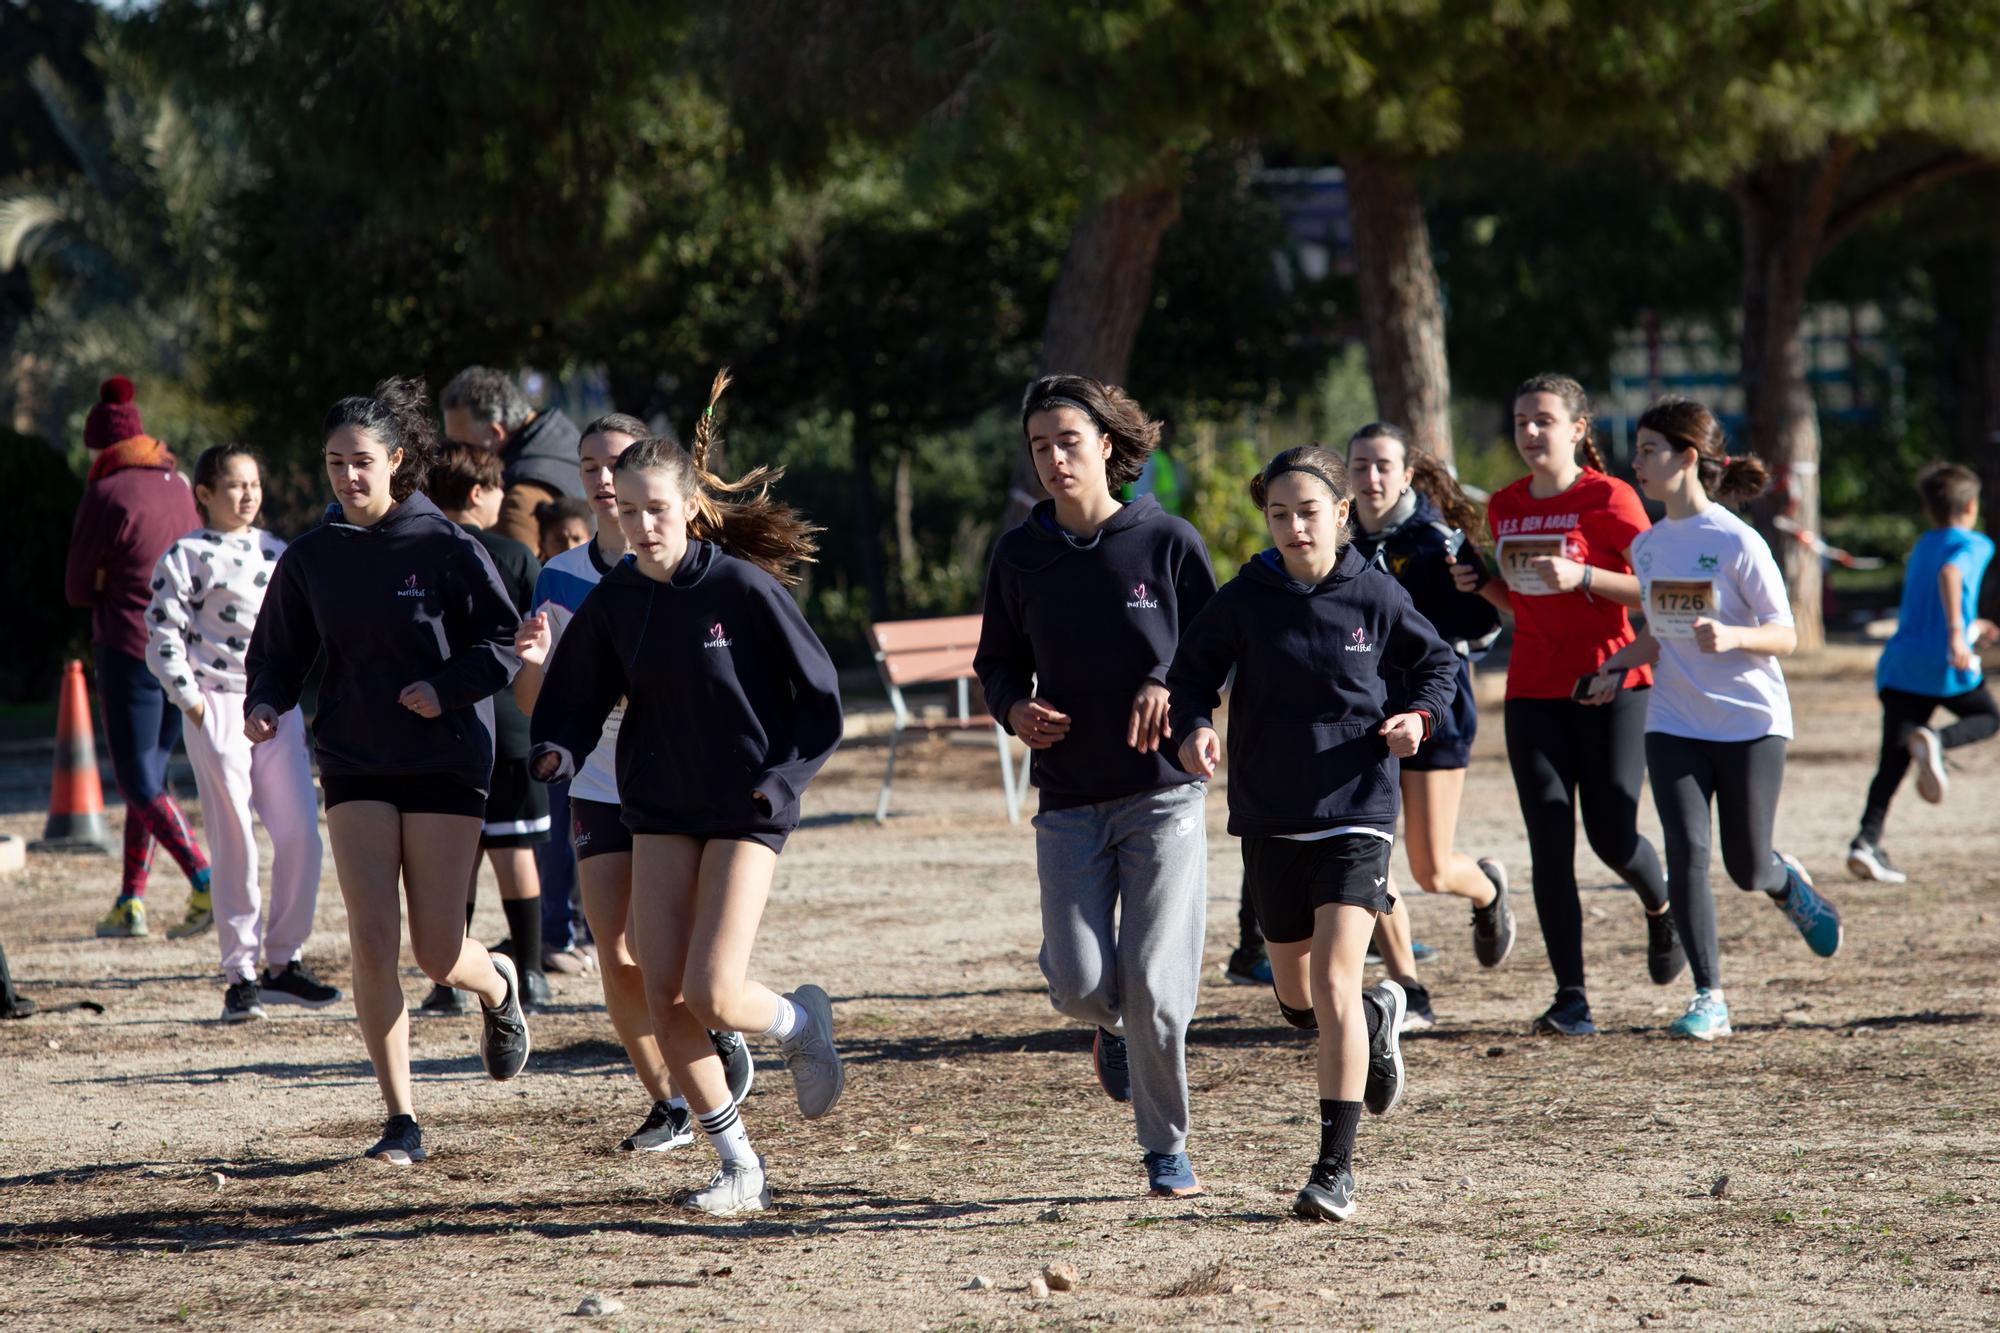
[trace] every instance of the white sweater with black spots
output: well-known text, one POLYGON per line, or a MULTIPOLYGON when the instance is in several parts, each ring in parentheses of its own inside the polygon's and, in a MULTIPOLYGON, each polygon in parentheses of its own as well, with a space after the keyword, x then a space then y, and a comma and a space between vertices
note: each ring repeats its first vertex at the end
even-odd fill
POLYGON ((199 703, 201 690, 241 693, 246 689, 245 654, 277 560, 287 544, 271 534, 253 527, 226 534, 203 527, 181 538, 158 559, 151 583, 151 602, 146 615, 148 634, 146 662, 173 704, 184 711, 199 703))

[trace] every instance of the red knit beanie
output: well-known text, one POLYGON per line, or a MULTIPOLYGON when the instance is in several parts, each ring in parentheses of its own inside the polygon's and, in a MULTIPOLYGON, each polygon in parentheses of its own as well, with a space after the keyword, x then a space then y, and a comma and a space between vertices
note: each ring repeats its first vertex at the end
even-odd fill
POLYGON ((117 375, 103 381, 100 387, 100 400, 87 414, 84 431, 84 442, 89 450, 99 450, 144 433, 139 411, 133 403, 135 391, 132 381, 125 376, 117 375))

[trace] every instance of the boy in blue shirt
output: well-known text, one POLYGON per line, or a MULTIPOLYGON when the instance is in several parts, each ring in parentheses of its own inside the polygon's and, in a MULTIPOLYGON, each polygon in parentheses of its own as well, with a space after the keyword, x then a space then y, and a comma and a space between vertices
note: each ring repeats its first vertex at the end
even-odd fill
POLYGON ((1981 485, 1978 475, 1961 465, 1940 463, 1928 466, 1918 475, 1918 491, 1935 526, 1918 540, 1908 559, 1898 627, 1878 661, 1877 684, 1884 715, 1880 756, 1859 831, 1850 847, 1846 865, 1857 878, 1896 884, 1906 879, 1878 845, 1890 802, 1911 763, 1916 763, 1918 793, 1931 804, 1941 802, 1949 785, 1943 762, 1943 751, 1987 739, 2000 730, 2000 712, 1984 684, 1976 649, 2000 637, 2000 628, 1976 615, 1981 582, 1995 549, 1993 541, 1975 530, 1981 485), (1935 731, 1927 724, 1939 705, 1958 717, 1954 725, 1935 731))

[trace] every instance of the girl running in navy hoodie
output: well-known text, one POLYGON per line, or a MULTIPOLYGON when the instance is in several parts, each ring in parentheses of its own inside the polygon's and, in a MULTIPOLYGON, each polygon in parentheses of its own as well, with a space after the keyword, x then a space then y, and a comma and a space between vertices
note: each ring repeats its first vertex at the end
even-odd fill
POLYGON ((1185 1150, 1190 1121, 1184 1038, 1199 990, 1206 898, 1205 784, 1172 765, 1165 676, 1181 627, 1216 589, 1204 545, 1192 526, 1163 512, 1151 495, 1122 506, 1111 491, 1139 477, 1161 431, 1122 390, 1082 376, 1058 375, 1035 380, 1023 400, 1022 426, 1038 476, 1051 496, 997 544, 989 571, 976 668, 991 712, 1033 750, 1032 779, 1042 792, 1035 826, 1044 939, 1039 961, 1056 1010, 1096 1027, 1093 1051, 1098 1081, 1112 1100, 1133 1103, 1151 1193, 1162 1198, 1197 1194, 1201 1188, 1185 1150))
POLYGON ((783 585, 814 551, 813 528, 768 495, 777 474, 761 468, 728 485, 703 470, 716 435, 714 405, 729 381, 718 374, 691 453, 668 439, 643 439, 620 454, 614 467, 620 523, 633 553, 609 571, 582 601, 552 660, 532 720, 534 776, 546 783, 574 776, 578 762, 597 746, 608 714, 626 700, 615 749, 622 824, 633 833, 631 935, 662 1055, 721 1160, 720 1170, 686 1202, 704 1213, 729 1214, 769 1207, 764 1160, 752 1151, 709 1029, 762 1034, 779 1040, 805 1117, 827 1115, 842 1093, 844 1074, 833 1044, 830 1000, 816 984, 780 996, 749 977, 749 960, 779 854, 799 820, 802 793, 841 740, 842 716, 834 667, 783 585))
POLYGON ((435 442, 422 385, 415 380, 389 379, 368 395, 341 399, 323 422, 325 466, 336 497, 321 524, 291 544, 278 561, 247 651, 244 732, 254 744, 269 742, 299 698, 315 658, 325 657, 313 731, 336 869, 348 914, 356 1013, 389 1115, 381 1140, 366 1155, 402 1166, 426 1157, 411 1098, 408 1017, 398 971, 401 925, 399 883, 407 899, 412 954, 432 981, 475 993, 485 1010, 480 1050, 487 1073, 498 1081, 518 1075, 531 1049, 513 964, 466 937, 465 885, 475 863, 494 755, 493 693, 507 686, 518 664, 511 647, 518 615, 484 550, 419 493, 435 442))
POLYGON ((1361 1111, 1385 1114, 1402 1096, 1403 1072, 1398 1033, 1407 998, 1393 979, 1362 991, 1363 960, 1378 917, 1393 907, 1386 885, 1398 806, 1398 759, 1414 754, 1452 702, 1457 666, 1453 655, 1397 583, 1340 542, 1352 507, 1345 463, 1328 449, 1310 445, 1280 453, 1250 485, 1275 543, 1218 592, 1184 632, 1169 673, 1170 723, 1184 770, 1212 778, 1223 750, 1212 720, 1224 681, 1234 667, 1229 743, 1229 831, 1241 839, 1247 880, 1269 948, 1280 1011, 1298 1027, 1318 1027, 1319 1154, 1293 1211, 1309 1219, 1346 1220, 1356 1209, 1351 1157, 1361 1111))
MULTIPOLYGON (((1405 850, 1412 875, 1423 892, 1453 894, 1470 902, 1474 954, 1482 967, 1498 967, 1512 951, 1516 932, 1505 869, 1495 858, 1475 859, 1454 849, 1454 838, 1478 717, 1471 672, 1471 656, 1489 646, 1501 630, 1498 612, 1484 598, 1457 590, 1449 567, 1455 561, 1477 558, 1466 547, 1467 534, 1480 520, 1476 509, 1449 473, 1394 425, 1377 421, 1361 428, 1347 442, 1347 464, 1356 494, 1354 548, 1376 568, 1394 577, 1456 656, 1456 690, 1452 705, 1420 752, 1401 762, 1400 784, 1405 814, 1405 850)), ((1405 1030, 1435 1025, 1428 990, 1416 981, 1407 930, 1382 931, 1383 959, 1408 996, 1410 1014, 1405 1030)))

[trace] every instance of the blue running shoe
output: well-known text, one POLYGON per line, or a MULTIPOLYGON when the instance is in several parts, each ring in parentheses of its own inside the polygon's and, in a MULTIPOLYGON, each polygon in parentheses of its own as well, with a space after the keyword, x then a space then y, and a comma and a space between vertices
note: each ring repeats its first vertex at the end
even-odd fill
MULTIPOLYGON (((1420 941, 1413 941, 1411 946, 1412 960, 1417 963, 1430 962, 1438 956, 1439 951, 1436 947, 1420 941)), ((1378 950, 1372 944, 1364 955, 1364 964, 1371 966, 1380 966, 1383 960, 1378 950)))
POLYGON ((1149 1181, 1150 1196, 1169 1198, 1188 1197, 1201 1194, 1203 1189, 1185 1152, 1169 1154, 1146 1152, 1143 1158, 1149 1181))
POLYGON ((1093 1045, 1093 1063, 1099 1083, 1106 1095, 1115 1101, 1123 1103, 1131 1101, 1131 1087, 1126 1038, 1099 1027, 1093 1045))
POLYGON ((1732 1034, 1727 1007, 1720 990, 1700 989, 1689 1002, 1683 1015, 1670 1024, 1668 1031, 1672 1036, 1707 1041, 1732 1034))
POLYGON ((1812 952, 1821 957, 1832 957, 1838 950, 1844 936, 1838 910, 1815 889, 1809 875, 1799 861, 1790 855, 1780 853, 1778 858, 1786 868, 1789 883, 1783 894, 1770 895, 1805 940, 1812 952))
POLYGON ((1587 1036, 1596 1034, 1587 997, 1582 990, 1559 990, 1551 1006, 1532 1022, 1530 1030, 1532 1035, 1587 1036))

